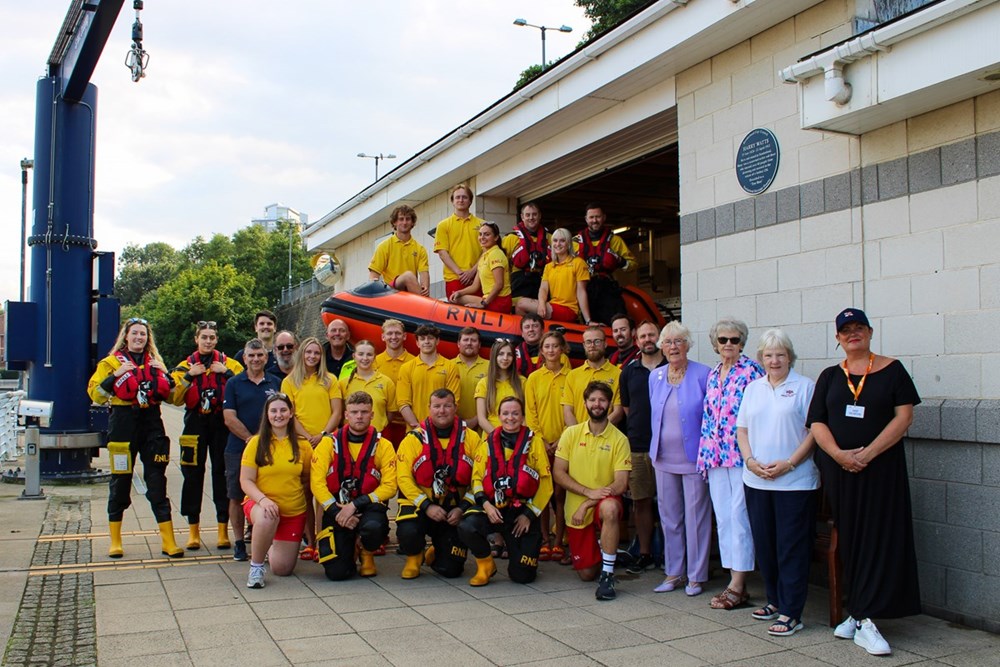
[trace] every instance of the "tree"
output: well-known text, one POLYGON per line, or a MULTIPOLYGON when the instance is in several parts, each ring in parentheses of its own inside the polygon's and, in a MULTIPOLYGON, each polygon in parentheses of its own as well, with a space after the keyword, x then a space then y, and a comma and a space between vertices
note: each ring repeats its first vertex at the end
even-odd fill
POLYGON ((119 270, 113 292, 123 306, 137 305, 143 296, 154 291, 174 276, 181 268, 181 255, 167 243, 157 242, 139 246, 131 243, 124 248, 119 258, 119 270))
POLYGON ((217 322, 219 329, 219 350, 231 352, 242 346, 253 334, 251 319, 253 313, 266 305, 262 299, 254 294, 255 282, 253 276, 240 272, 230 264, 222 265, 211 259, 203 265, 183 269, 172 279, 144 297, 140 302, 123 313, 123 317, 134 315, 146 318, 154 331, 158 347, 168 366, 174 365, 194 350, 195 323, 203 319, 217 322))
POLYGON ((653 0, 575 0, 574 4, 584 9, 585 15, 592 21, 592 25, 579 44, 578 48, 601 34, 617 25, 630 16, 646 6, 653 4, 653 0))
POLYGON ((514 90, 518 90, 534 79, 541 75, 545 71, 541 64, 534 64, 523 70, 513 89, 514 90))

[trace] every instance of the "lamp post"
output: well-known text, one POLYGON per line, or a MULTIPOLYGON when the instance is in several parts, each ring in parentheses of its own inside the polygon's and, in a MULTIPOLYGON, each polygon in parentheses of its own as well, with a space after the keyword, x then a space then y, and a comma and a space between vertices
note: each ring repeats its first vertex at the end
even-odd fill
POLYGON ((545 26, 541 26, 528 23, 524 18, 518 18, 513 21, 514 25, 521 27, 532 27, 540 30, 541 34, 542 58, 542 70, 544 71, 548 68, 546 57, 546 31, 550 29, 560 32, 565 33, 573 32, 571 26, 563 25, 557 28, 549 28, 545 26))
POLYGON ((369 158, 374 160, 375 166, 375 181, 377 181, 379 177, 378 174, 378 164, 380 160, 389 159, 394 159, 397 157, 393 154, 384 154, 380 153, 376 155, 371 155, 364 153, 358 153, 356 157, 363 158, 369 158))
POLYGON ((26 216, 27 210, 26 206, 27 198, 28 170, 34 168, 34 161, 27 158, 20 160, 22 189, 21 232, 20 265, 20 290, 19 299, 23 301, 27 299, 25 286, 26 278, 26 259, 27 225, 26 216))

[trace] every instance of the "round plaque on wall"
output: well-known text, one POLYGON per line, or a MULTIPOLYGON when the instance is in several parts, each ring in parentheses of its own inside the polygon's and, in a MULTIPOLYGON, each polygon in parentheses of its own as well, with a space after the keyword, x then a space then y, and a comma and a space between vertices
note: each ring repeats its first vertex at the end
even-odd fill
POLYGON ((754 195, 764 192, 772 183, 778 171, 780 154, 777 138, 769 129, 758 128, 750 131, 741 143, 736 158, 735 169, 740 186, 747 192, 754 195))

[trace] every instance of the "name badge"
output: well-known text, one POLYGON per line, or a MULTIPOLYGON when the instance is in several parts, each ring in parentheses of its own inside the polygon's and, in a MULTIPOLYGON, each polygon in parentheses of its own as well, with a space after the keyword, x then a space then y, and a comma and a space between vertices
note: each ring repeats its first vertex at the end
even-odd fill
POLYGON ((846 408, 845 415, 850 418, 854 418, 863 419, 864 417, 865 407, 858 405, 847 405, 846 408))

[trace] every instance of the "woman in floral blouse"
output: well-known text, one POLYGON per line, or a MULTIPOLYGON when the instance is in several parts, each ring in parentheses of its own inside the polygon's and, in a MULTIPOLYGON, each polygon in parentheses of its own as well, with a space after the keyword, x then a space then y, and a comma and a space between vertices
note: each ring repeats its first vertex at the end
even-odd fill
POLYGON ((742 353, 748 337, 748 327, 744 322, 725 317, 712 327, 709 335, 712 346, 721 359, 708 376, 697 468, 707 479, 717 525, 722 566, 730 570, 731 577, 728 587, 709 602, 712 608, 730 610, 744 605, 750 600, 746 587, 746 574, 754 569, 754 548, 745 501, 742 477, 743 462, 736 439, 738 413, 744 390, 750 382, 764 375, 763 367, 742 353))

